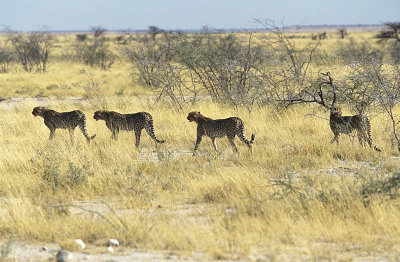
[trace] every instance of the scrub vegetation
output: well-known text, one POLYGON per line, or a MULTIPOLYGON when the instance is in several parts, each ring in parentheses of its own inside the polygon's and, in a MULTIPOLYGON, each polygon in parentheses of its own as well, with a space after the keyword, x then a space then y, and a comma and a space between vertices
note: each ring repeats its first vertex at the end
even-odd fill
MULTIPOLYGON (((12 39, 17 37, 16 32, 0 36, 0 113, 0 235, 5 247, 8 239, 58 243, 65 248, 73 249, 69 243, 78 237, 88 244, 87 252, 97 252, 95 247, 105 245, 110 237, 118 239, 123 247, 138 250, 168 251, 183 258, 192 258, 194 253, 202 254, 198 260, 209 259, 322 260, 349 260, 358 256, 373 256, 399 260, 400 222, 400 163, 397 127, 400 110, 397 105, 400 94, 399 66, 393 56, 397 40, 393 38, 382 42, 378 32, 326 32, 323 37, 315 37, 315 33, 289 33, 267 21, 258 21, 267 29, 263 32, 224 33, 206 29, 196 34, 152 30, 147 34, 116 34, 103 31, 99 28, 86 35, 42 33, 50 43, 47 64, 26 70, 14 50, 12 39), (372 136, 381 153, 359 145, 356 134, 341 136, 340 145, 331 144, 333 134, 329 126, 329 110, 313 102, 305 102, 307 93, 315 95, 328 70, 335 81, 338 102, 345 115, 364 114, 370 118, 372 136), (245 136, 255 133, 252 155, 243 143, 236 143, 241 154, 234 153, 226 137, 217 139, 219 150, 215 151, 210 139, 204 137, 196 156, 192 156, 196 135, 196 125, 186 120, 187 112, 199 111, 205 116, 215 119, 237 116, 245 122, 245 136), (104 122, 92 119, 96 110, 109 110, 125 113, 145 111, 152 114, 157 136, 167 142, 156 147, 150 137, 143 133, 140 148, 134 147, 134 132, 120 131, 119 141, 114 141, 104 122), (54 140, 48 141, 49 132, 41 118, 35 118, 31 112, 35 106, 47 106, 59 112, 79 109, 87 115, 87 131, 98 136, 89 144, 77 130, 74 144, 70 143, 68 131, 57 130, 54 140), (8 65, 1 68, 3 54, 10 54, 8 65), (303 103, 292 103, 301 97, 303 103)), ((328 100, 333 96, 329 86, 323 86, 328 100)))

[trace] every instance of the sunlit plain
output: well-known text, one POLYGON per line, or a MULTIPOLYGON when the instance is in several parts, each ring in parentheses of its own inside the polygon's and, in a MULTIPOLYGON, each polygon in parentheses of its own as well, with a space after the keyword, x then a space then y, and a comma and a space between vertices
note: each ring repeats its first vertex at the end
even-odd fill
MULTIPOLYGON (((130 76, 130 66, 124 61, 118 61, 108 72, 63 60, 62 49, 73 36, 58 36, 59 41, 47 73, 27 73, 17 69, 0 75, 0 97, 7 99, 16 98, 51 97, 38 99, 6 100, 0 103, 0 238, 6 239, 12 234, 15 239, 57 243, 65 248, 74 249, 69 243, 78 237, 89 244, 88 252, 96 252, 94 247, 102 245, 110 238, 117 238, 124 247, 140 250, 166 250, 182 256, 198 252, 203 254, 200 259, 262 258, 283 260, 302 259, 331 259, 348 260, 359 255, 389 254, 395 260, 399 258, 400 218, 399 200, 380 195, 367 199, 363 198, 362 190, 377 178, 383 178, 399 170, 398 152, 392 147, 386 119, 380 114, 372 114, 371 121, 373 142, 382 149, 381 153, 360 146, 356 138, 342 137, 340 146, 330 143, 333 135, 329 127, 329 112, 318 105, 298 105, 282 111, 268 106, 256 107, 251 114, 245 109, 236 111, 226 106, 204 101, 194 106, 186 106, 184 113, 175 111, 167 99, 156 101, 156 94, 142 86, 138 78, 130 76), (187 113, 194 110, 214 119, 237 116, 244 120, 246 137, 256 133, 252 156, 246 146, 236 139, 240 155, 234 153, 226 138, 218 139, 219 152, 215 152, 210 139, 204 138, 196 157, 192 156, 196 135, 196 125, 186 120, 187 113), (111 133, 102 121, 93 120, 93 113, 101 108, 126 113, 145 111, 152 113, 156 135, 167 142, 157 148, 144 131, 140 147, 135 149, 133 132, 121 132, 118 141, 111 141, 111 133), (31 114, 33 107, 45 104, 58 111, 81 110, 86 114, 88 133, 98 135, 89 146, 79 130, 75 130, 75 144, 71 145, 67 131, 57 130, 54 141, 48 141, 49 132, 42 119, 31 114), (89 78, 81 70, 91 74, 98 86, 95 90, 89 78)), ((332 34, 322 44, 322 50, 328 50, 340 41, 332 34)), ((353 37, 371 38, 371 33, 357 34, 353 37)))

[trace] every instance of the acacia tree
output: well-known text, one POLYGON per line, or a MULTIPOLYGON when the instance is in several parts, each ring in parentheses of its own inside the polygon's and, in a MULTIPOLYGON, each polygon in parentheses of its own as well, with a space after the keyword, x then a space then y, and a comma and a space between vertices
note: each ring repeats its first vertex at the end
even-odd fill
POLYGON ((148 29, 148 31, 154 41, 156 37, 156 36, 164 31, 156 26, 149 26, 148 29))
POLYGON ((377 38, 379 38, 383 40, 394 39, 398 42, 400 42, 400 22, 386 22, 385 25, 386 27, 382 30, 381 30, 377 36, 377 38))
POLYGON ((393 62, 399 65, 400 61, 400 22, 388 22, 384 24, 386 27, 382 30, 381 30, 377 36, 377 38, 380 38, 382 43, 388 44, 388 46, 389 52, 393 62))

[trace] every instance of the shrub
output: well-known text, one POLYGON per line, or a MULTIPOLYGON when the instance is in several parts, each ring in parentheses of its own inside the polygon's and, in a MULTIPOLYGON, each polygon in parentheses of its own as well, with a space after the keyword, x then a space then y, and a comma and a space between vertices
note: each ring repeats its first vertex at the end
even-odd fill
POLYGON ((0 47, 0 72, 2 72, 4 73, 9 71, 11 62, 14 60, 14 54, 11 48, 6 47, 2 47, 1 49, 0 47))
POLYGON ((393 63, 398 64, 400 64, 400 44, 397 42, 395 42, 389 46, 389 53, 393 63))
POLYGON ((76 40, 82 42, 86 41, 88 39, 88 35, 86 34, 77 34, 76 36, 76 40))
POLYGON ((368 44, 368 42, 364 41, 360 43, 356 42, 354 39, 350 39, 348 43, 344 44, 340 41, 338 48, 335 52, 336 56, 345 64, 348 65, 356 63, 358 64, 360 63, 365 64, 374 63, 377 61, 382 61, 383 57, 383 53, 379 50, 375 48, 368 44))
POLYGON ((96 31, 93 32, 94 35, 93 38, 89 38, 86 34, 82 35, 76 35, 76 39, 72 46, 73 52, 73 56, 79 61, 83 62, 83 63, 92 67, 98 67, 104 70, 109 70, 115 61, 116 56, 110 49, 106 42, 106 40, 103 35, 96 31))
POLYGON ((94 174, 91 163, 85 161, 82 163, 69 159, 68 155, 66 155, 54 148, 52 147, 39 150, 32 161, 36 167, 41 178, 54 193, 61 189, 73 189, 85 185, 87 182, 87 176, 90 176, 94 174))
POLYGON ((44 170, 42 174, 42 178, 52 190, 54 192, 55 192, 62 188, 67 188, 72 189, 86 184, 87 180, 87 175, 93 174, 89 165, 78 166, 72 162, 68 162, 68 170, 63 171, 58 163, 51 162, 46 165, 44 170))
POLYGON ((19 61, 23 67, 25 71, 30 71, 35 70, 41 72, 45 72, 47 68, 47 64, 50 52, 54 45, 54 39, 53 35, 49 32, 45 30, 40 30, 42 31, 37 31, 26 34, 19 33, 11 31, 9 32, 8 39, 11 43, 15 53, 19 61))
POLYGON ((360 192, 364 199, 364 203, 367 204, 369 203, 371 197, 376 196, 382 196, 391 199, 395 199, 399 198, 400 194, 399 190, 400 186, 400 173, 394 173, 384 177, 378 176, 374 177, 371 179, 366 181, 362 186, 360 192))

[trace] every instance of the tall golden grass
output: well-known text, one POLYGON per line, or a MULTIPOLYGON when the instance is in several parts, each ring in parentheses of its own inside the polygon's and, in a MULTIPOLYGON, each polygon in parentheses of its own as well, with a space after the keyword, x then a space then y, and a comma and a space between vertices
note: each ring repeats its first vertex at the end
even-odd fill
POLYGON ((313 108, 301 106, 284 112, 277 112, 271 108, 259 108, 249 115, 245 110, 239 113, 215 104, 204 103, 195 108, 205 115, 215 118, 236 115, 244 119, 246 136, 255 133, 254 153, 250 155, 246 147, 236 139, 241 155, 235 154, 225 139, 218 139, 220 152, 215 152, 209 140, 204 138, 197 157, 191 157, 196 134, 196 126, 186 120, 186 114, 176 112, 162 104, 145 104, 139 98, 123 97, 102 98, 78 102, 55 103, 50 106, 59 112, 79 108, 86 113, 89 134, 97 134, 96 139, 89 146, 78 129, 75 133, 75 144, 71 145, 67 131, 57 130, 54 141, 48 141, 49 133, 41 118, 34 118, 30 111, 37 103, 30 101, 11 108, 1 108, 2 151, 0 165, 1 218, 0 233, 5 239, 11 233, 18 238, 63 243, 66 239, 81 238, 89 243, 101 243, 110 237, 117 237, 126 245, 146 249, 168 249, 186 252, 197 250, 228 258, 268 251, 271 244, 278 249, 299 246, 306 247, 310 255, 319 250, 315 243, 334 243, 342 247, 357 244, 364 249, 380 250, 390 248, 399 240, 399 212, 397 200, 386 201, 384 197, 373 198, 367 205, 359 192, 366 180, 379 176, 383 177, 398 169, 398 163, 391 156, 397 153, 388 145, 382 117, 373 118, 372 124, 374 141, 384 152, 378 153, 358 145, 358 140, 342 137, 340 146, 330 144, 332 137, 327 120, 318 117, 327 117, 328 112, 317 109, 317 116, 304 118, 313 108), (140 149, 134 148, 134 136, 132 132, 122 132, 118 141, 112 141, 103 121, 96 122, 92 117, 99 105, 125 113, 145 110, 152 113, 157 136, 168 141, 157 149, 144 131, 140 149), (80 200, 97 202, 85 206, 80 200))
POLYGON ((386 119, 380 114, 372 119, 372 134, 375 144, 382 149, 381 153, 360 146, 356 138, 342 136, 340 146, 329 143, 333 136, 329 127, 327 111, 315 105, 299 106, 283 111, 267 107, 256 108, 250 115, 245 109, 236 111, 221 105, 204 102, 178 113, 166 102, 155 103, 150 93, 130 79, 128 65, 118 65, 108 72, 85 68, 78 64, 60 61, 50 66, 47 74, 24 73, 17 71, 0 75, 0 96, 7 97, 51 96, 68 98, 51 100, 49 106, 58 111, 81 109, 87 116, 88 135, 98 134, 89 146, 79 130, 75 130, 75 144, 71 145, 67 131, 57 130, 54 141, 48 141, 49 132, 42 119, 31 114, 32 108, 43 102, 32 100, 11 104, 7 101, 0 106, 0 238, 6 239, 12 234, 18 239, 56 242, 67 248, 70 239, 80 238, 91 245, 103 244, 111 237, 119 239, 124 246, 155 250, 167 249, 178 253, 207 252, 218 258, 258 257, 262 253, 265 258, 282 260, 281 253, 289 254, 286 260, 310 258, 317 259, 351 259, 352 254, 375 254, 381 252, 397 252, 400 235, 400 201, 383 194, 373 195, 366 199, 361 190, 378 178, 385 178, 398 171, 400 166, 395 149, 390 146, 390 134, 386 128, 386 119), (203 139, 196 158, 191 155, 196 137, 196 125, 186 120, 187 112, 197 110, 212 118, 239 116, 245 122, 245 133, 248 138, 252 132, 256 134, 252 156, 240 141, 235 139, 241 155, 234 154, 226 138, 217 140, 220 152, 215 152, 209 139, 203 139), (121 131, 118 141, 112 141, 110 132, 102 121, 93 120, 93 112, 100 109, 114 110, 123 113, 146 111, 153 115, 156 135, 167 142, 157 148, 144 131, 139 149, 134 147, 134 133, 121 131), (90 83, 86 76, 78 73, 83 68, 94 73, 94 78, 99 84, 99 91, 92 93, 90 83), (85 100, 73 101, 69 96, 89 97, 85 100))

